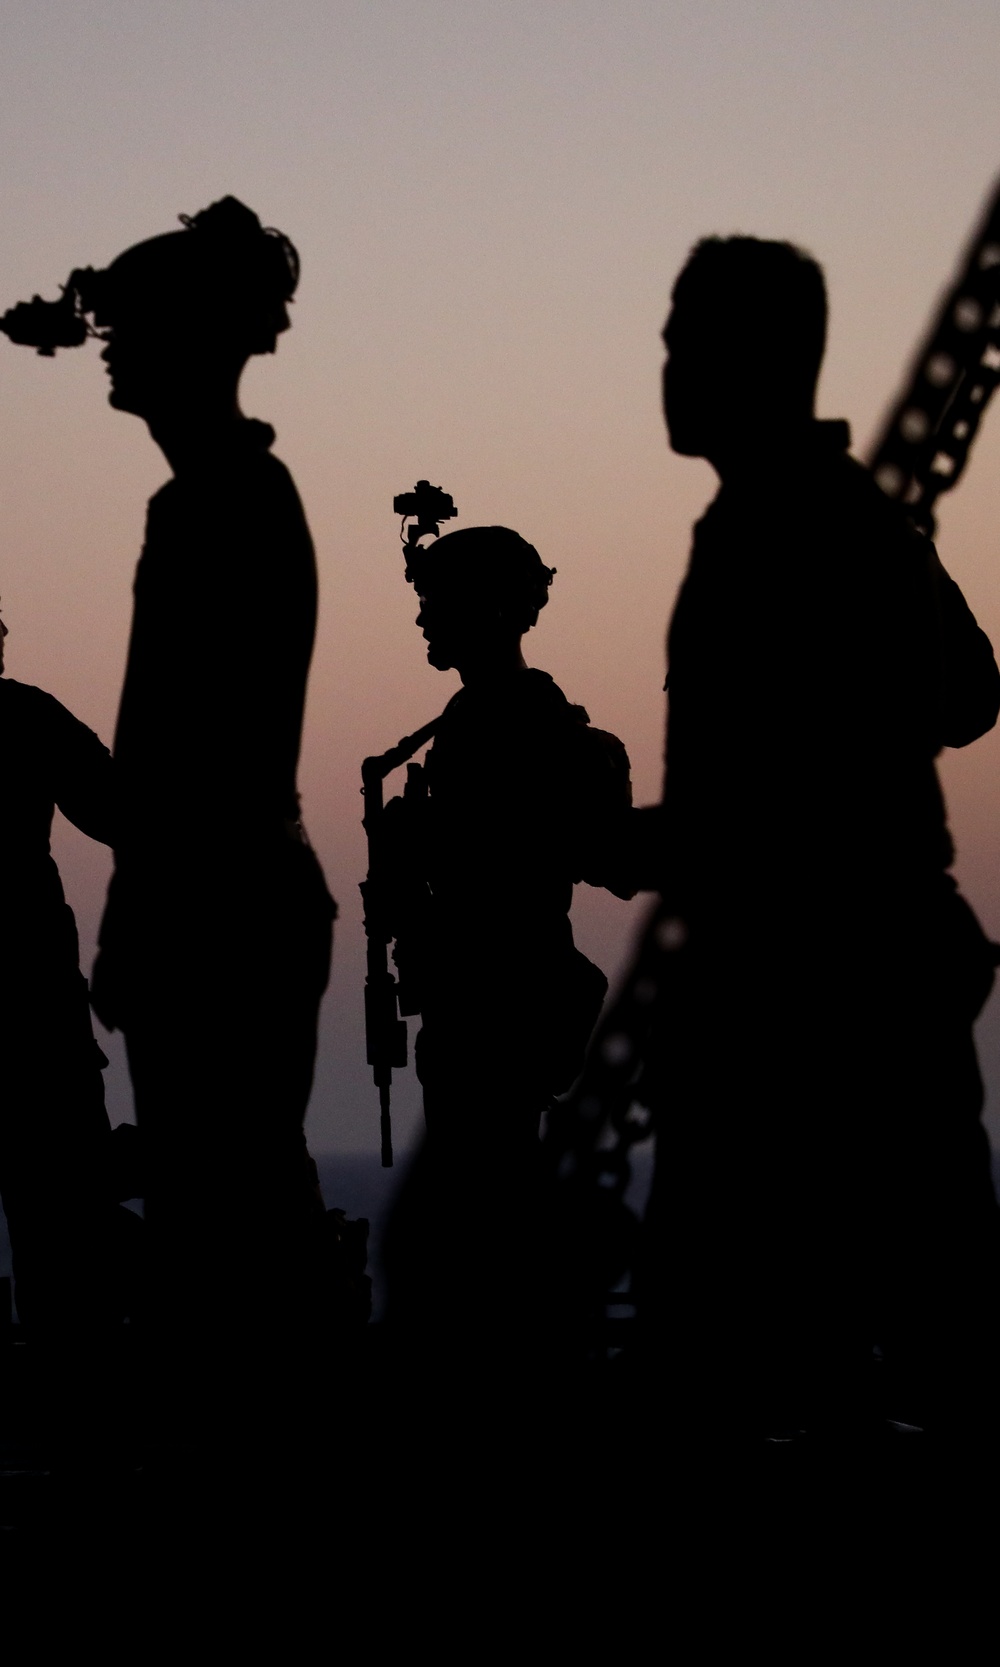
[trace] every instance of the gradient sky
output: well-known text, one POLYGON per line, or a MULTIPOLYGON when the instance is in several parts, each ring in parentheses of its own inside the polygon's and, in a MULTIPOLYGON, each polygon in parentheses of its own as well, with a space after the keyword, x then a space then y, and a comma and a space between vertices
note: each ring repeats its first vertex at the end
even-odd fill
MULTIPOLYGON (((364 0, 108 0, 6 0, 0 9, 1 305, 58 286, 74 265, 97 264, 231 191, 297 242, 304 269, 291 332, 247 374, 245 408, 274 422, 312 523, 321 571, 322 609, 301 769, 306 820, 342 910, 309 1135, 318 1149, 375 1148, 378 1106, 363 1063, 359 761, 440 710, 456 683, 427 667, 400 561, 391 497, 425 475, 454 493, 463 525, 503 521, 530 538, 559 575, 528 654, 629 746, 639 800, 657 796, 662 735, 663 629, 686 561, 690 527, 714 489, 710 469, 668 454, 658 407, 659 335, 673 277, 699 235, 742 231, 799 241, 825 265, 833 311, 820 414, 849 417, 861 452, 898 382, 1000 164, 1000 8, 977 0, 677 0, 364 0)), ((166 470, 140 422, 109 410, 95 348, 45 361, 0 341, 0 574, 11 676, 46 687, 110 740, 122 671, 145 504, 166 470)), ((1000 640, 1000 404, 988 416, 966 478, 941 515, 941 554, 995 642, 1000 640)), ((961 880, 989 930, 1000 936, 1000 736, 944 761, 961 880)), ((109 865, 107 855, 61 824, 55 841, 89 960, 109 865)), ((613 973, 633 929, 637 910, 585 890, 576 909, 580 944, 613 973)), ((994 1132, 1000 1135, 1000 995, 981 1028, 994 1132)), ((117 1037, 108 1081, 116 1121, 130 1105, 117 1037)), ((398 1096, 401 1136, 415 1123, 413 1074, 398 1096)), ((267 677, 267 596, 251 653, 267 677)), ((177 620, 177 675, 184 675, 184 618, 177 620)))

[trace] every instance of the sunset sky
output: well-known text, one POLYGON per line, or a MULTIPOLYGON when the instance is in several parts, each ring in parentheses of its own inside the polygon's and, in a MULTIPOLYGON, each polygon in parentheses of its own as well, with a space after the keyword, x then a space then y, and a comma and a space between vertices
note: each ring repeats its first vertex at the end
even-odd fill
MULTIPOLYGON (((629 747, 639 802, 657 797, 663 725, 663 635, 695 520, 714 490, 710 468, 668 453, 658 403, 661 330, 673 278, 698 236, 739 231, 791 239, 813 252, 827 272, 833 318, 819 414, 849 417, 862 456, 1000 168, 1000 9, 989 0, 480 0, 6 0, 1 9, 0 309, 38 290, 53 297, 73 266, 98 264, 230 191, 294 239, 303 261, 291 332, 246 375, 245 409, 274 423, 316 537, 323 597, 300 773, 306 822, 342 909, 309 1132, 317 1150, 375 1148, 378 1101, 364 1065, 359 881, 365 870, 358 764, 441 710, 456 681, 428 668, 401 562, 391 497, 425 475, 454 494, 462 526, 502 521, 528 537, 559 575, 527 655, 629 747)), ((50 690, 109 741, 113 733, 146 500, 167 471, 140 421, 111 411, 95 346, 48 361, 0 340, 0 583, 11 676, 50 690)), ((939 550, 985 628, 1000 643, 1000 400, 987 417, 965 480, 941 513, 939 550)), ((943 761, 963 886, 990 931, 1000 937, 1000 734, 943 761)), ((61 823, 55 843, 90 961, 110 857, 61 823)), ((579 942, 612 973, 620 965, 638 910, 584 890, 576 909, 579 942)), ((1000 995, 981 1026, 994 1134, 1000 1138, 1000 995)), ((113 1119, 131 1114, 119 1037, 109 1040, 113 1119)), ((260 596, 260 634, 246 649, 267 678, 268 597, 260 596)), ((412 1072, 398 1094, 400 1143, 416 1123, 412 1072)), ((177 677, 184 677, 185 621, 176 620, 177 677)))

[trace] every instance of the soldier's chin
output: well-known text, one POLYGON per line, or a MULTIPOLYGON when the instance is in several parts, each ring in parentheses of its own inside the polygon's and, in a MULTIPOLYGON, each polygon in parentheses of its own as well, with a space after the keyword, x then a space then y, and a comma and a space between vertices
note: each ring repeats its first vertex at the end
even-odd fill
POLYGON ((439 670, 448 670, 453 668, 455 660, 441 647, 429 642, 427 650, 427 658, 430 665, 439 670))
POLYGON ((127 412, 134 412, 135 407, 125 391, 112 385, 108 395, 108 403, 114 409, 127 412))

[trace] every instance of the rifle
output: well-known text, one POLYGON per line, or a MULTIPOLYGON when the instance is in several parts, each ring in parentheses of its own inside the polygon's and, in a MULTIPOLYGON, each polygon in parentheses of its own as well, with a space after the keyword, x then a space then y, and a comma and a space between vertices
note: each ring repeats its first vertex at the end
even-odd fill
MULTIPOLYGON (((393 1167, 390 1096, 393 1069, 404 1069, 407 1064, 407 1027, 401 1013, 419 1010, 411 1005, 400 1007, 398 982, 389 970, 388 946, 394 934, 387 906, 393 887, 392 863, 385 839, 383 783, 390 773, 409 760, 433 736, 438 722, 436 718, 383 754, 366 758, 362 765, 362 791, 365 802, 363 824, 367 838, 369 863, 367 879, 360 885, 364 906, 364 928, 368 945, 365 990, 366 1052, 379 1093, 381 1157, 382 1167, 393 1167)), ((452 497, 421 479, 412 493, 395 495, 393 508, 402 518, 408 567, 423 535, 439 536, 439 522, 457 515, 452 497)))
POLYGON ((367 837, 369 862, 367 879, 361 883, 367 944, 367 966, 365 992, 367 1062, 372 1068, 380 1100, 381 1166, 393 1167, 391 1128, 390 1095, 393 1069, 404 1069, 407 1064, 407 1026, 399 1011, 397 980, 389 970, 388 947, 394 932, 385 907, 392 880, 389 857, 385 847, 383 782, 390 773, 410 759, 433 735, 438 722, 436 718, 383 754, 366 758, 362 765, 362 791, 365 802, 363 824, 367 837))

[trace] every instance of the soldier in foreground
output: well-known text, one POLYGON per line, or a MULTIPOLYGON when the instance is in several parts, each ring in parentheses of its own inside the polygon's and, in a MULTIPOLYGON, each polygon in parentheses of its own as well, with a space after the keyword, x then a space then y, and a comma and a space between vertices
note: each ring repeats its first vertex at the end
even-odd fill
POLYGON ((474 1345, 500 1357, 527 1330, 539 1281, 536 1195, 539 1124, 546 1105, 576 1077, 607 986, 604 975, 574 947, 569 914, 575 881, 612 886, 606 855, 628 813, 631 797, 628 757, 617 738, 591 727, 584 708, 572 706, 548 674, 525 665, 521 638, 536 622, 553 577, 532 546, 506 527, 487 527, 453 532, 428 549, 411 549, 407 572, 421 600, 418 619, 433 667, 458 670, 463 686, 444 709, 423 769, 412 767, 405 797, 386 806, 394 821, 396 958, 408 1010, 422 1014, 415 1054, 424 1097, 427 1139, 395 1213, 387 1248, 391 1321, 419 1330, 437 1347, 474 1345))
POLYGON ((323 1212, 302 1131, 314 1065, 318 1010, 328 971, 333 907, 300 820, 295 777, 317 606, 313 543, 288 469, 271 455, 274 430, 240 411, 238 385, 249 356, 274 351, 299 274, 292 245, 231 197, 186 221, 185 228, 127 249, 106 271, 81 276, 82 303, 105 333, 111 405, 144 419, 174 476, 152 499, 136 582, 132 631, 115 741, 123 810, 94 983, 94 1006, 105 1024, 123 1029, 149 1168, 147 1204, 161 1322, 170 1327, 193 1322, 202 1336, 249 1336, 278 1304, 295 1314, 307 1238, 323 1212))
POLYGON ((982 1411, 994 1386, 1000 1239, 971 1025, 993 982, 993 953, 949 872, 954 856, 934 761, 943 746, 965 746, 993 727, 1000 705, 1000 680, 990 646, 932 547, 849 456, 846 424, 816 421, 813 398, 825 341, 826 298, 819 266, 788 244, 736 238, 699 243, 677 281, 665 333, 664 408, 672 449, 711 461, 722 487, 701 522, 669 631, 669 721, 659 883, 684 935, 674 1005, 663 1037, 662 1092, 645 1317, 693 1407, 730 1423, 845 1423, 867 1412, 873 1344, 895 1376, 898 1415, 934 1423, 982 1411))

